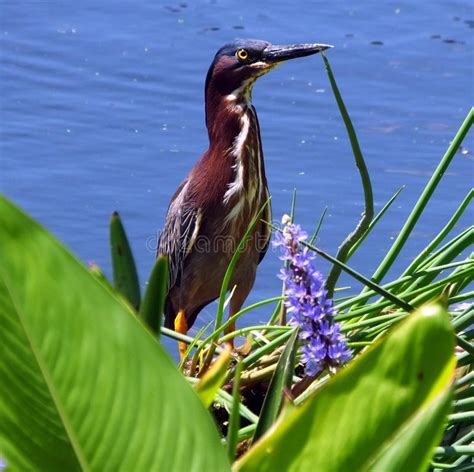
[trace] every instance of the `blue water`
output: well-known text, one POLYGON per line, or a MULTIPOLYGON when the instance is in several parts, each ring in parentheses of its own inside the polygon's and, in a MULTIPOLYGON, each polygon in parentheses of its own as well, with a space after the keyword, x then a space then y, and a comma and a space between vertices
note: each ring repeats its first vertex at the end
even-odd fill
MULTIPOLYGON (((155 255, 146 247, 162 224, 168 202, 175 188, 207 146, 203 112, 203 82, 214 53, 224 43, 236 37, 261 38, 277 43, 325 42, 336 46, 327 54, 357 131, 372 176, 377 210, 402 184, 407 188, 350 264, 369 276, 390 245, 473 102, 473 6, 469 0, 434 2, 364 2, 355 8, 351 2, 277 2, 265 0, 253 3, 214 1, 168 3, 146 0, 139 2, 85 2, 1 0, 0 5, 0 106, 0 190, 49 228, 85 262, 96 261, 109 275, 108 220, 113 209, 121 213, 131 240, 143 285, 155 255)), ((332 254, 363 211, 361 186, 344 129, 320 57, 315 56, 288 63, 258 81, 253 97, 259 115, 274 215, 278 218, 289 209, 293 188, 297 188, 297 221, 312 231, 325 205, 329 210, 317 243, 332 254)), ((448 171, 393 272, 399 271, 440 230, 474 182, 474 139, 472 133, 448 171)), ((270 251, 260 267, 250 302, 278 294, 280 287, 276 274, 280 260, 270 251)), ((213 306, 206 308, 198 325, 212 318, 213 306)), ((462 227, 472 220, 472 211, 458 225, 462 227)), ((260 312, 249 319, 253 322, 266 315, 260 312)), ((355 289, 359 286, 347 278, 343 279, 355 289)))

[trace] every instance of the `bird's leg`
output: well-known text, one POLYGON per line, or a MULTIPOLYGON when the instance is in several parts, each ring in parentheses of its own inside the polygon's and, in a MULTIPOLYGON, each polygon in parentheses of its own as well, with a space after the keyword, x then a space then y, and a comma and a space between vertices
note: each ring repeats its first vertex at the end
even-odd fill
MULTIPOLYGON (((223 330, 226 335, 235 331, 236 325, 235 321, 223 330)), ((226 346, 230 347, 233 351, 234 349, 234 338, 232 338, 227 341, 226 342, 226 346)), ((235 313, 230 312, 229 318, 235 314, 235 313)))
MULTIPOLYGON (((184 310, 179 310, 174 322, 174 327, 175 331, 181 334, 187 334, 188 329, 188 325, 186 319, 184 310)), ((180 358, 183 359, 188 345, 184 342, 178 342, 180 358)))
MULTIPOLYGON (((244 297, 241 291, 235 290, 230 301, 229 306, 229 318, 233 317, 233 316, 239 312, 244 302, 246 295, 246 293, 244 297)), ((234 320, 228 327, 224 329, 225 335, 229 334, 235 331, 236 327, 236 323, 234 320)), ((225 342, 227 346, 234 350, 234 337, 229 340, 225 342)))

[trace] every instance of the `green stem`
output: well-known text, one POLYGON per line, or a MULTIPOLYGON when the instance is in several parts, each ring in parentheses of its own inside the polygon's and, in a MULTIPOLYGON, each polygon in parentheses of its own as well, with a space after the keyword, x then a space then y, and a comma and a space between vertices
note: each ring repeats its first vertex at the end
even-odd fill
MULTIPOLYGON (((365 208, 361 218, 353 231, 348 235, 339 248, 335 258, 342 262, 347 262, 349 251, 367 231, 374 215, 373 192, 370 177, 353 125, 338 88, 331 68, 329 62, 324 54, 321 54, 337 104, 345 125, 349 138, 355 160, 363 186, 365 208)), ((326 288, 328 292, 328 297, 332 298, 337 281, 339 278, 342 270, 339 265, 333 265, 326 282, 326 288)))
POLYGON ((455 155, 464 138, 468 132, 474 121, 474 109, 472 107, 448 148, 444 156, 433 174, 414 207, 405 224, 390 249, 374 274, 371 280, 378 282, 384 277, 393 264, 404 245, 438 185, 455 155))
POLYGON ((341 327, 341 331, 344 332, 352 331, 352 330, 371 325, 376 324, 381 321, 387 321, 393 319, 398 319, 400 315, 394 314, 386 314, 388 315, 383 315, 356 322, 351 324, 345 324, 341 327))
POLYGON ((454 402, 453 405, 455 409, 462 410, 466 408, 464 407, 474 407, 474 398, 466 398, 454 402))
MULTIPOLYGON (((166 336, 172 339, 190 344, 194 342, 194 338, 180 333, 178 333, 173 330, 163 327, 161 327, 161 333, 166 336)), ((199 344, 198 342, 198 347, 205 347, 201 341, 199 344)), ((218 352, 222 352, 222 349, 218 348, 218 352)))
MULTIPOLYGON (((463 260, 465 261, 460 261, 433 267, 410 275, 405 276, 382 286, 385 290, 396 288, 406 282, 413 280, 418 277, 421 277, 429 273, 437 274, 443 270, 460 266, 474 264, 474 262, 470 260, 463 260)), ((372 290, 362 295, 353 296, 348 299, 338 303, 335 307, 338 312, 357 303, 363 302, 378 294, 372 290)), ((338 319, 348 319, 354 317, 351 315, 341 315, 338 319)))
MULTIPOLYGON (((286 316, 287 312, 286 307, 283 303, 279 303, 279 311, 277 315, 279 319, 279 324, 283 326, 286 325, 286 316)), ((290 218, 291 223, 293 224, 295 220, 296 204, 296 188, 294 188, 293 193, 292 201, 291 205, 290 218)), ((285 295, 286 287, 285 281, 282 281, 281 295, 285 295)), ((284 265, 287 270, 289 265, 289 261, 285 261, 284 265)), ((270 325, 274 321, 272 315, 270 325)))
POLYGON ((448 420, 450 424, 459 423, 466 422, 464 421, 474 420, 474 411, 464 411, 466 412, 454 413, 448 416, 448 420))
MULTIPOLYGON (((231 394, 222 389, 219 389, 216 396, 216 402, 224 406, 229 410, 232 408, 233 399, 231 394)), ((256 425, 259 419, 257 415, 248 409, 244 404, 240 403, 239 408, 239 413, 241 417, 256 425)), ((186 377, 186 379, 190 384, 194 385, 201 381, 200 379, 193 377, 186 377)))
POLYGON ((221 344, 238 336, 249 332, 266 330, 281 331, 287 331, 292 329, 291 326, 283 326, 275 325, 277 326, 259 325, 254 326, 246 327, 234 331, 224 336, 218 340, 217 344, 221 344))
MULTIPOLYGON (((458 303, 467 300, 474 298, 474 291, 470 291, 472 292, 463 293, 449 298, 449 303, 452 304, 458 303)), ((471 276, 471 280, 472 282, 472 278, 471 276)))
POLYGON ((456 389, 464 386, 470 383, 474 380, 474 371, 472 371, 470 372, 458 380, 456 381, 455 386, 456 389))
POLYGON ((384 206, 378 214, 374 217, 367 230, 353 246, 350 250, 348 254, 348 259, 350 259, 359 246, 360 246, 386 212, 391 206, 396 199, 405 188, 405 186, 401 186, 397 191, 389 200, 384 206))
POLYGON ((242 309, 234 315, 221 325, 219 331, 214 331, 198 345, 193 357, 196 361, 200 351, 210 343, 214 341, 218 336, 221 331, 224 330, 237 320, 239 318, 246 313, 262 306, 275 302, 281 303, 281 301, 285 298, 281 296, 282 297, 275 297, 264 300, 248 306, 242 309))
POLYGON ((234 461, 238 442, 238 433, 240 425, 240 416, 239 412, 240 398, 240 378, 242 370, 242 363, 239 363, 235 369, 235 373, 232 393, 233 401, 230 414, 227 441, 227 451, 229 460, 231 463, 234 461))
POLYGON ((215 320, 211 320, 209 323, 201 328, 194 338, 192 343, 189 344, 183 357, 178 367, 180 369, 179 370, 183 371, 189 356, 192 351, 199 342, 201 338, 207 331, 211 326, 215 320))
POLYGON ((291 336, 292 330, 288 330, 264 346, 254 351, 246 357, 243 361, 243 365, 244 369, 246 369, 256 362, 259 358, 268 353, 272 351, 281 345, 291 336))
POLYGON ((277 366, 276 361, 275 363, 265 367, 249 371, 242 374, 241 381, 242 385, 248 386, 251 385, 260 384, 269 380, 272 376, 277 366))
POLYGON ((470 386, 464 389, 459 390, 455 392, 455 398, 458 399, 473 397, 474 395, 474 385, 470 385, 470 386))
POLYGON ((470 456, 474 455, 474 446, 448 446, 444 447, 435 447, 435 455, 451 456, 464 455, 470 455, 470 456))
POLYGON ((474 306, 472 305, 467 308, 464 311, 454 318, 452 323, 457 333, 462 331, 473 323, 474 323, 474 306))
POLYGON ((473 356, 474 356, 474 346, 463 337, 459 335, 456 335, 456 338, 458 346, 460 347, 473 356))
POLYGON ((310 237, 309 243, 313 244, 316 239, 318 235, 325 217, 328 207, 326 206, 323 211, 320 217, 316 228, 311 238, 310 237))
POLYGON ((449 233, 464 212, 474 196, 474 189, 471 189, 458 208, 454 214, 442 230, 438 234, 414 260, 404 272, 401 276, 411 274, 423 261, 441 242, 449 233))
POLYGON ((248 240, 257 223, 259 222, 263 212, 270 202, 267 200, 252 221, 245 232, 244 235, 239 243, 235 252, 232 257, 225 274, 222 284, 219 298, 218 307, 215 324, 215 330, 217 330, 221 327, 225 301, 231 278, 234 269, 240 257, 240 255, 243 251, 248 240))
MULTIPOLYGON (((454 272, 444 278, 425 286, 412 290, 408 290, 400 294, 402 298, 409 300, 410 304, 414 306, 418 306, 428 300, 434 298, 442 292, 448 284, 453 283, 458 280, 463 279, 465 275, 470 273, 469 269, 464 271, 454 272)), ((337 320, 350 319, 359 316, 368 314, 375 311, 379 311, 383 308, 391 307, 390 303, 383 299, 370 305, 359 308, 352 311, 346 315, 343 315, 336 318, 337 320)), ((400 309, 393 313, 393 315, 400 315, 400 309)))
POLYGON ((472 430, 466 434, 456 441, 453 445, 461 445, 466 443, 470 443, 473 439, 474 441, 474 430, 472 430))
MULTIPOLYGON (((239 259, 241 254, 244 250, 247 243, 258 222, 261 222, 261 217, 265 209, 270 204, 270 199, 268 199, 262 206, 247 228, 234 253, 228 266, 222 282, 215 322, 215 327, 214 331, 220 332, 222 329, 222 321, 226 296, 234 269, 239 259)), ((211 344, 204 362, 202 373, 208 368, 215 352, 215 344, 211 344)))
MULTIPOLYGON (((253 435, 256 428, 256 424, 252 424, 242 428, 238 431, 238 441, 240 441, 251 438, 253 435)), ((227 442, 226 438, 222 438, 221 442, 224 446, 227 442)))
MULTIPOLYGON (((413 311, 413 307, 409 304, 384 289, 376 283, 362 275, 339 260, 323 251, 317 247, 302 240, 301 244, 315 252, 322 257, 336 265, 340 266, 342 270, 343 270, 357 280, 370 288, 385 298, 391 301, 396 305, 409 312, 413 311)), ((282 230, 274 225, 270 225, 271 228, 282 233, 282 230)))
MULTIPOLYGON (((433 260, 432 264, 436 266, 445 264, 451 261, 464 251, 467 248, 472 244, 474 232, 474 228, 472 231, 467 233, 464 237, 459 239, 456 243, 451 245, 445 252, 433 260)), ((425 276, 418 278, 411 283, 406 285, 408 286, 403 289, 414 289, 421 286, 421 287, 429 285, 436 276, 436 274, 430 273, 425 276)), ((472 254, 468 259, 473 260, 472 254)))
POLYGON ((416 270, 424 270, 430 266, 434 264, 434 261, 438 260, 445 252, 450 251, 451 246, 459 243, 459 241, 465 238, 469 234, 473 234, 474 226, 470 226, 454 237, 439 249, 431 254, 422 262, 420 267, 416 270))

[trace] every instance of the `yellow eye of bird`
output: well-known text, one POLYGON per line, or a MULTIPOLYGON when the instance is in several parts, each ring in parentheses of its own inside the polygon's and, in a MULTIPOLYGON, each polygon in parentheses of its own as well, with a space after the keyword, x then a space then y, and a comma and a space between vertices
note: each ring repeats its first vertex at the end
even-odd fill
POLYGON ((241 60, 246 60, 249 56, 248 51, 245 49, 239 49, 237 52, 237 57, 241 60))

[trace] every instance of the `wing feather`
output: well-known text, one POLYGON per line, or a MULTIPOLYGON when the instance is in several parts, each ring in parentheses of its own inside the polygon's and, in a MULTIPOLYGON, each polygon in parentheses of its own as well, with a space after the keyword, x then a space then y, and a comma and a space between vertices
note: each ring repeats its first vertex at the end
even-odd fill
MULTIPOLYGON (((263 213, 262 217, 261 230, 263 242, 263 245, 260 247, 258 263, 262 262, 268 249, 271 238, 272 233, 271 228, 268 223, 272 222, 272 211, 270 201, 266 207, 263 213)), ((268 188, 265 188, 265 196, 267 202, 270 197, 269 193, 268 188)))
POLYGON ((169 206, 164 229, 160 236, 158 247, 157 255, 167 255, 169 262, 169 290, 176 285, 180 285, 180 279, 185 259, 191 250, 196 239, 199 229, 201 217, 201 212, 187 198, 187 181, 182 183, 173 197, 169 206))

